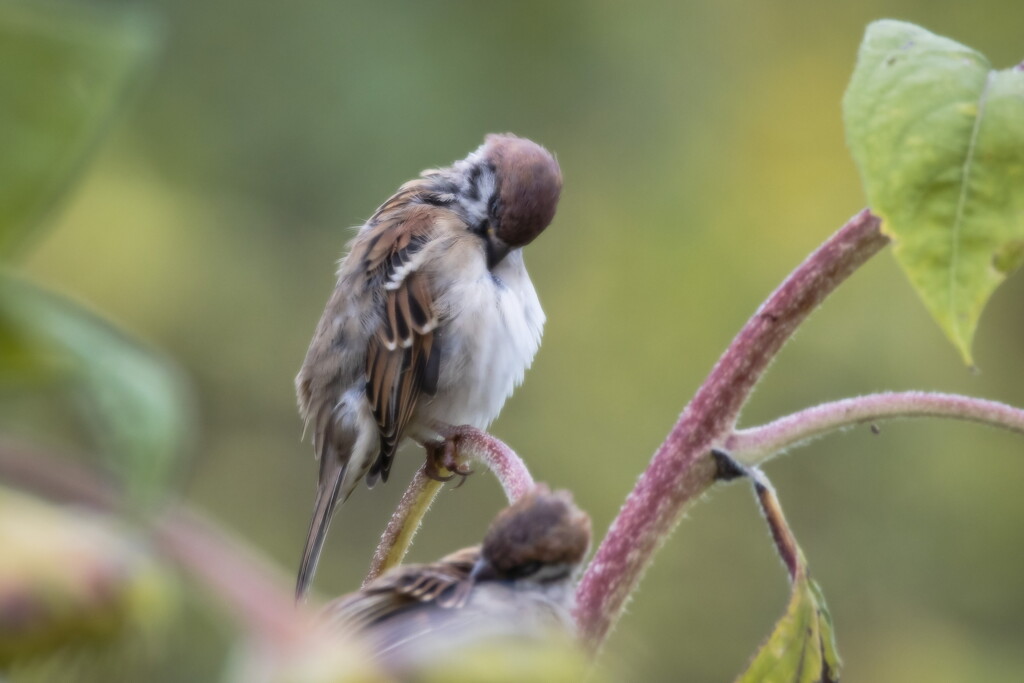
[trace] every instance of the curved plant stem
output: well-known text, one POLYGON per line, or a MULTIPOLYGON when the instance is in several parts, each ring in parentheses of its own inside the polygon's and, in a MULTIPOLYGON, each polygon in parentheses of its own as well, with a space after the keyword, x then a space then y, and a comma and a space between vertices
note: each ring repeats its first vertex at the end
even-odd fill
POLYGON ((793 272, 746 323, 684 411, 626 501, 588 567, 577 590, 576 619, 587 646, 597 651, 618 619, 657 549, 680 519, 686 505, 715 482, 716 468, 710 449, 723 445, 752 389, 780 348, 805 318, 838 285, 889 242, 879 229, 880 220, 866 210, 855 216, 793 272))
POLYGON ((413 538, 430 506, 444 483, 430 478, 426 473, 426 465, 422 465, 415 475, 411 483, 403 495, 384 532, 372 559, 370 569, 363 583, 364 587, 389 569, 400 564, 410 548, 413 538))
POLYGON ((791 582, 797 581, 800 574, 806 573, 806 563, 795 537, 786 520, 774 488, 763 472, 756 468, 749 468, 749 472, 757 499, 763 515, 768 526, 780 558, 785 566, 791 582))
POLYGON ((245 626, 255 633, 267 647, 282 648, 300 644, 313 630, 312 610, 294 602, 291 575, 285 576, 278 565, 195 509, 178 505, 170 508, 153 521, 154 538, 162 551, 190 572, 208 591, 238 615, 245 626))
MULTIPOLYGON (((424 465, 417 472, 392 516, 375 551, 368 574, 364 581, 364 586, 386 571, 402 562, 427 511, 443 484, 430 478, 424 465)), ((503 442, 483 431, 472 427, 443 425, 437 430, 451 444, 456 461, 460 462, 471 461, 482 463, 492 471, 498 479, 509 501, 513 502, 534 486, 533 479, 521 458, 503 442)))
POLYGON ((488 467, 498 479, 510 503, 518 500, 521 496, 534 487, 535 483, 525 464, 519 456, 503 442, 484 431, 468 426, 446 427, 442 432, 445 437, 454 443, 459 456, 464 459, 478 462, 488 467))
POLYGON ((1024 434, 1024 410, 997 402, 958 395, 923 392, 893 392, 850 398, 813 407, 760 426, 736 431, 725 441, 725 449, 736 460, 745 465, 757 465, 790 448, 802 445, 827 433, 861 424, 890 419, 926 417, 942 417, 976 422, 1024 434))

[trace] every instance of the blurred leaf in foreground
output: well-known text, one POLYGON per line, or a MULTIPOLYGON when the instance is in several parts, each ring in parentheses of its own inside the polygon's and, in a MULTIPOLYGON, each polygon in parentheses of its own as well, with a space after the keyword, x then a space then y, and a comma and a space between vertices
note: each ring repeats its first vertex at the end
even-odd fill
POLYGON ((40 665, 40 661, 56 654, 61 657, 84 646, 106 649, 127 638, 135 648, 145 645, 136 637, 151 634, 167 622, 176 592, 170 576, 114 520, 80 510, 48 505, 22 494, 0 487, 0 621, 0 669, 40 665))
POLYGON ((0 274, 0 350, 0 378, 42 376, 62 380, 93 425, 98 449, 109 457, 109 467, 137 501, 150 502, 159 497, 184 452, 191 424, 184 384, 171 364, 74 303, 9 275, 0 274))
POLYGON ((781 557, 787 567, 792 585, 792 595, 785 613, 766 642, 760 648, 746 672, 738 678, 738 683, 835 683, 839 681, 841 663, 835 643, 832 621, 819 586, 809 578, 806 561, 786 522, 774 490, 762 472, 752 468, 751 474, 759 501, 781 557))
POLYGON ((609 679, 587 658, 574 641, 563 635, 554 635, 546 640, 522 638, 487 638, 465 646, 446 648, 442 642, 434 655, 422 658, 397 671, 382 662, 380 653, 353 632, 341 633, 329 628, 311 634, 297 646, 281 651, 247 642, 233 654, 226 679, 230 683, 249 683, 258 680, 274 683, 382 683, 389 681, 408 681, 456 683, 508 683, 526 681, 541 683, 573 683, 584 680, 600 683, 609 679))
POLYGON ((976 51, 911 24, 895 21, 878 21, 868 27, 843 104, 848 143, 858 165, 872 210, 883 218, 883 229, 894 239, 894 254, 931 314, 964 358, 971 364, 971 344, 980 315, 993 290, 1024 260, 1024 70, 1018 67, 995 72, 986 58, 976 51))
POLYGON ((155 51, 157 33, 148 13, 88 3, 0 0, 0 258, 8 258, 41 223, 69 184, 109 122, 123 106, 129 86, 136 81, 155 51))
POLYGON ((342 638, 314 629, 298 642, 288 644, 276 643, 277 647, 268 647, 267 643, 244 639, 232 652, 224 679, 225 683, 250 683, 257 681, 264 683, 387 683, 396 680, 382 672, 363 643, 353 638, 342 638))

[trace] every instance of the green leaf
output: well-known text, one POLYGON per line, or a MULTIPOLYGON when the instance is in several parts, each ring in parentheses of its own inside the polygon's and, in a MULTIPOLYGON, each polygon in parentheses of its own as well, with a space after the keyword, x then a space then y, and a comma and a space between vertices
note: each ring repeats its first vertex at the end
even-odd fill
POLYGON ((793 592, 785 613, 776 626, 768 640, 764 643, 746 672, 738 679, 740 683, 792 682, 809 683, 838 681, 840 664, 834 640, 832 623, 819 586, 805 575, 793 583, 793 592))
POLYGON ((995 72, 983 54, 908 23, 887 20, 870 24, 860 49, 857 65, 843 101, 848 144, 860 171, 871 208, 883 219, 883 230, 894 240, 894 254, 926 306, 967 363, 971 363, 971 343, 983 308, 996 287, 1024 260, 1024 72, 1018 67, 995 72))
POLYGON ((74 303, 7 275, 0 274, 0 351, 0 381, 40 376, 62 380, 94 428, 98 448, 108 459, 109 468, 138 502, 151 502, 161 494, 184 451, 190 425, 184 385, 171 364, 74 303))
POLYGON ((41 224, 71 181, 111 119, 124 105, 128 88, 151 60, 157 41, 157 32, 148 14, 76 2, 62 3, 1 0, 0 5, 0 167, 0 258, 9 258, 41 224))
POLYGON ((749 471, 754 481, 756 492, 780 554, 789 571, 792 587, 792 594, 785 613, 766 642, 762 645, 745 673, 737 679, 737 683, 838 683, 841 664, 835 642, 832 621, 820 587, 809 577, 806 560, 787 525, 775 493, 767 479, 759 470, 753 469, 749 471))

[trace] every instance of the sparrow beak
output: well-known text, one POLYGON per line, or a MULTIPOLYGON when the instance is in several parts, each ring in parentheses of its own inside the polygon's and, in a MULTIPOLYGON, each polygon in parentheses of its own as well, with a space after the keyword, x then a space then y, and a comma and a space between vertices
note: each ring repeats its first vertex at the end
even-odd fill
POLYGON ((489 269, 493 268, 504 259, 511 249, 509 245, 496 235, 493 227, 488 229, 485 239, 485 245, 487 260, 487 264, 489 269))
POLYGON ((494 568, 487 559, 481 557, 476 562, 470 574, 469 578, 471 582, 475 582, 491 580, 499 578, 494 568))

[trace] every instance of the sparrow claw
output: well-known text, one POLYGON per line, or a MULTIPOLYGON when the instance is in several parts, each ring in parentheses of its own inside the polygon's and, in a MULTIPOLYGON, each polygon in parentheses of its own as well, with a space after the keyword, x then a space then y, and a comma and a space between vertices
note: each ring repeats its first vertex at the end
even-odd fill
POLYGON ((453 472, 452 477, 457 476, 461 477, 460 482, 453 488, 457 489, 461 487, 465 482, 469 476, 475 472, 465 463, 461 464, 457 465, 453 472))
POLYGON ((424 472, 425 476, 434 481, 445 483, 451 480, 456 476, 455 474, 443 475, 440 472, 440 468, 434 463, 429 458, 426 464, 425 463, 424 472))
POLYGON ((466 479, 473 471, 468 463, 461 461, 458 456, 457 442, 458 436, 439 442, 426 445, 427 457, 424 470, 426 475, 434 481, 447 482, 458 476, 462 479, 454 488, 459 488, 464 484, 466 479), (442 471, 451 473, 442 475, 442 471))

